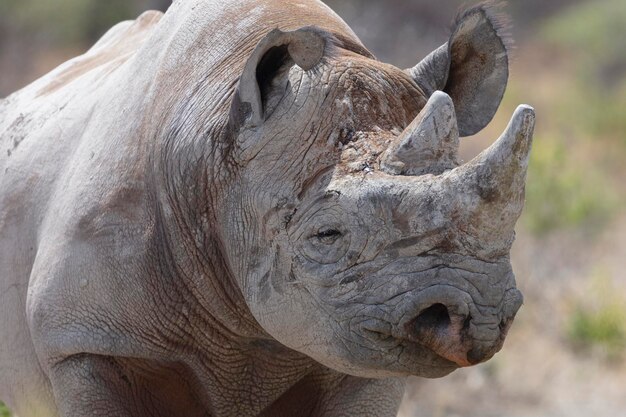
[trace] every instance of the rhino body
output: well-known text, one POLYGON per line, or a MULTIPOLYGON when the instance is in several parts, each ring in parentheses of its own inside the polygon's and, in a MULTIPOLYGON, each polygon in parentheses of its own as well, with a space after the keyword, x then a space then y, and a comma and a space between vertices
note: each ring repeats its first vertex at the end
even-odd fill
POLYGON ((458 137, 473 133, 490 121, 504 91, 508 71, 505 40, 488 5, 461 13, 450 41, 406 72, 377 61, 339 17, 319 1, 179 0, 166 13, 147 12, 134 21, 117 24, 85 54, 70 61, 0 103, 0 397, 20 416, 295 416, 395 416, 403 391, 403 376, 441 377, 460 367, 488 360, 499 348, 521 301, 508 260, 514 225, 520 213, 533 119, 532 109, 520 106, 504 136, 476 159, 458 167, 458 137))

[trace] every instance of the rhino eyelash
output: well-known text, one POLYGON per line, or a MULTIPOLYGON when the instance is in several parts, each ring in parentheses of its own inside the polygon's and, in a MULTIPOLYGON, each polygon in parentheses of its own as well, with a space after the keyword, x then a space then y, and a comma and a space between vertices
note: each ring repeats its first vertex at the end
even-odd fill
POLYGON ((314 237, 324 243, 331 244, 333 243, 343 235, 341 232, 335 229, 329 229, 318 232, 314 237))

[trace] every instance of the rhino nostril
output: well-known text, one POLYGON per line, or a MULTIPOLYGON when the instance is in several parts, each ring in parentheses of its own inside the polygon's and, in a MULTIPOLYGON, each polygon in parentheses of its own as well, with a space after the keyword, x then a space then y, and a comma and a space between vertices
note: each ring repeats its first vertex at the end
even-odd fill
POLYGON ((424 331, 434 331, 446 329, 450 326, 451 320, 447 307, 442 304, 438 303, 427 308, 420 313, 413 322, 413 328, 418 334, 424 331))

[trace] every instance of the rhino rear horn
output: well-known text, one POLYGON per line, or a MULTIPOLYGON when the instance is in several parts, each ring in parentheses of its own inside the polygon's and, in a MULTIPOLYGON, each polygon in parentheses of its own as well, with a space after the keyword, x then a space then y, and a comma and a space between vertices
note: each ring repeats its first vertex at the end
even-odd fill
POLYGON ((457 156, 459 145, 459 135, 453 101, 447 94, 440 91, 436 91, 415 119, 389 147, 382 156, 381 167, 385 172, 395 175, 420 175, 428 173, 439 174, 444 171, 458 166, 457 156))
POLYGON ((264 94, 274 77, 285 64, 292 62, 307 71, 314 67, 323 58, 326 44, 326 37, 320 29, 313 27, 305 27, 292 31, 286 32, 276 29, 267 34, 257 45, 248 59, 240 78, 234 103, 239 117, 244 119, 246 123, 252 127, 260 125, 265 119, 264 94))
POLYGON ((486 2, 460 13, 456 20, 452 34, 448 42, 434 51, 413 68, 406 70, 425 93, 430 96, 435 90, 441 90, 450 95, 455 105, 460 136, 468 136, 475 134, 487 125, 495 114, 503 96, 507 84, 509 71, 508 56, 508 46, 512 43, 505 33, 508 26, 508 19, 495 11, 500 4, 492 2, 486 2))

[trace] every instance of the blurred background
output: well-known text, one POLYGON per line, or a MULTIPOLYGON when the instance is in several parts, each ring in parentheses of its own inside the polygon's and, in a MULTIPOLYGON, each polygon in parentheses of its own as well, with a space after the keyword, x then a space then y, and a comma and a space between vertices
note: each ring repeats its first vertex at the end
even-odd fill
MULTIPOLYGON (((526 208, 517 228, 517 237, 512 256, 519 286, 525 295, 525 304, 518 315, 503 350, 486 364, 458 371, 440 380, 411 379, 400 412, 400 417, 491 417, 551 417, 626 416, 626 0, 513 0, 505 7, 515 25, 512 30, 516 42, 509 86, 502 105, 492 124, 479 134, 463 141, 462 154, 466 161, 498 137, 518 103, 534 105, 538 118, 528 180, 526 208)), ((170 0, 0 0, 0 97, 4 97, 86 49, 115 22, 135 17, 147 8, 166 9, 170 0)), ((447 39, 450 23, 462 2, 457 0, 326 0, 327 4, 343 17, 379 59, 401 67, 412 66, 447 39)), ((10 412, 0 405, 0 417, 10 416, 10 412)))

